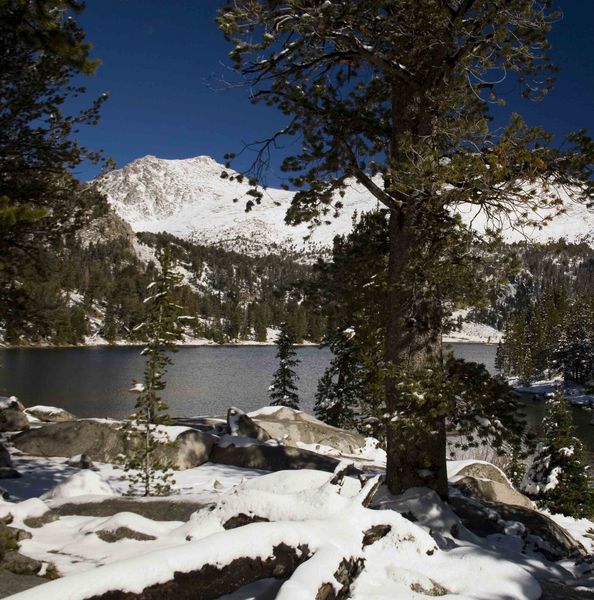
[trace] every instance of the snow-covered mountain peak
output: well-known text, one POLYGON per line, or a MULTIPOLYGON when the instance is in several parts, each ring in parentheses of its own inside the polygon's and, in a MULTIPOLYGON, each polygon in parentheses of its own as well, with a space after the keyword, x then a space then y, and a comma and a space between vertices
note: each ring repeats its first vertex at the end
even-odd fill
POLYGON ((311 232, 305 224, 297 227, 288 226, 284 222, 286 211, 295 193, 278 189, 266 189, 260 205, 247 214, 244 205, 248 199, 249 183, 221 176, 225 172, 229 175, 237 174, 207 156, 174 160, 162 159, 149 155, 136 160, 122 168, 103 175, 96 181, 117 214, 129 223, 135 231, 166 232, 204 244, 220 244, 228 248, 254 254, 289 248, 299 251, 311 251, 321 246, 329 247, 335 235, 351 230, 353 214, 371 210, 377 204, 365 189, 355 184, 347 190, 342 214, 329 225, 322 225, 311 232))
MULTIPOLYGON (((245 205, 250 187, 248 182, 221 176, 225 171, 229 176, 235 173, 208 156, 174 160, 162 159, 149 155, 134 161, 123 168, 104 175, 96 181, 117 214, 130 224, 135 231, 165 232, 206 245, 216 244, 248 254, 259 254, 287 249, 305 252, 317 252, 321 247, 329 248, 335 235, 350 232, 354 213, 360 215, 377 207, 377 202, 362 185, 353 183, 347 188, 345 197, 340 199, 344 206, 338 218, 329 217, 329 224, 322 225, 310 231, 306 223, 294 228, 285 224, 284 218, 295 192, 270 188, 266 189, 261 203, 246 214, 245 205)), ((532 226, 519 231, 504 220, 499 224, 504 230, 504 238, 509 242, 528 240, 542 242, 563 237, 570 242, 586 241, 591 244, 594 237, 594 212, 576 199, 571 191, 559 190, 567 213, 558 217, 547 227, 532 226)), ((487 223, 485 215, 472 206, 460 206, 459 210, 463 218, 475 228, 496 227, 497 223, 487 223)), ((551 211, 543 210, 530 216, 538 223, 551 211)))

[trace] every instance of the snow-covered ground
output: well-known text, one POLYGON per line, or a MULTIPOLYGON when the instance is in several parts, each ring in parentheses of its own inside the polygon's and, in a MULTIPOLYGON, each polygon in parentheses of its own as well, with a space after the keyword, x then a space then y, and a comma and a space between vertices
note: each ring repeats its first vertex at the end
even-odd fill
POLYGON ((503 339, 503 333, 491 326, 484 324, 475 322, 470 319, 471 309, 460 309, 453 312, 451 318, 452 322, 460 321, 460 327, 453 329, 443 336, 443 343, 474 343, 497 344, 503 339))
POLYGON ((448 343, 474 343, 497 344, 503 339, 503 333, 488 325, 474 322, 464 322, 460 330, 450 332, 443 336, 443 342, 448 343))
MULTIPOLYGON (((437 594, 445 598, 468 600, 536 600, 540 594, 539 579, 550 579, 594 591, 594 579, 584 574, 585 567, 568 560, 553 563, 525 548, 521 527, 510 524, 509 533, 480 538, 468 531, 450 507, 428 490, 414 489, 399 497, 391 496, 384 487, 377 496, 377 511, 360 504, 375 479, 363 485, 354 477, 346 477, 342 484, 332 485, 330 473, 313 470, 266 472, 209 463, 176 473, 172 501, 215 507, 194 512, 188 521, 154 520, 129 511, 99 517, 76 513, 38 523, 24 522, 30 517, 41 517, 62 505, 95 503, 119 498, 129 489, 123 472, 118 466, 96 463, 96 470, 79 470, 60 457, 33 457, 14 452, 13 461, 22 478, 1 481, 10 494, 12 502, 0 501, 0 519, 11 513, 14 525, 32 534, 20 543, 20 552, 47 564, 53 563, 64 578, 15 596, 15 600, 78 600, 116 588, 133 592, 170 579, 174 572, 192 572, 208 564, 223 565, 242 557, 270 557, 280 542, 293 546, 304 545, 312 554, 286 583, 268 580, 249 586, 257 595, 242 592, 224 598, 257 598, 264 589, 275 590, 269 597, 284 600, 313 600, 316 590, 335 570, 343 557, 358 557, 365 564, 350 593, 353 600, 421 599, 437 594), (222 523, 239 514, 258 515, 270 520, 225 531, 222 523), (381 540, 362 548, 362 533, 377 525, 388 525, 391 529, 381 540), (413 521, 401 514, 414 515, 413 521)), ((594 553, 594 522, 553 515, 553 519, 594 553)), ((380 473, 385 467, 385 454, 370 441, 359 454, 345 457, 380 473)), ((475 460, 449 463, 450 481, 455 481, 462 468, 475 460)), ((337 455, 331 447, 316 446, 318 453, 337 455)), ((271 413, 270 406, 252 414, 271 413)), ((169 429, 166 433, 172 438, 180 431, 169 429)), ((151 498, 136 501, 152 502, 151 498)))

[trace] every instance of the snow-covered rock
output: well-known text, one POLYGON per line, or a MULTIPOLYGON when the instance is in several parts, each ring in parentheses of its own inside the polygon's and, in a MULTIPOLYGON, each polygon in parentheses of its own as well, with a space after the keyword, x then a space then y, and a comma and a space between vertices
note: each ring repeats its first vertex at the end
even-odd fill
POLYGON ((30 498, 18 503, 5 502, 0 504, 0 519, 3 519, 11 515, 14 523, 22 523, 25 519, 40 517, 49 511, 49 507, 40 498, 30 498))
POLYGON ((266 407, 248 414, 256 424, 267 432, 271 437, 279 440, 288 445, 298 447, 302 444, 308 444, 310 448, 315 450, 315 446, 328 446, 346 454, 351 454, 357 452, 366 445, 366 440, 362 435, 330 426, 305 412, 282 406, 266 407))
POLYGON ((247 437, 262 441, 266 441, 270 439, 271 436, 265 430, 255 423, 255 421, 241 410, 235 407, 228 408, 227 417, 227 424, 231 435, 247 437))
POLYGON ((106 462, 112 462, 124 449, 123 435, 119 432, 120 423, 115 421, 110 422, 88 419, 45 424, 41 427, 24 432, 14 437, 12 442, 17 449, 34 456, 60 456, 68 458, 81 454, 87 454, 91 459, 106 462))
MULTIPOLYGON (((24 432, 14 437, 12 442, 20 451, 36 456, 59 456, 67 458, 84 454, 93 461, 116 463, 119 456, 127 454, 134 445, 134 441, 130 439, 122 428, 122 422, 96 419, 79 420, 45 424, 41 427, 24 432)), ((160 457, 171 462, 177 469, 186 469, 198 466, 209 460, 210 453, 215 441, 214 436, 185 427, 177 426, 159 426, 155 434, 156 440, 160 443, 157 452, 160 457)))
POLYGON ((485 501, 495 502, 528 508, 534 508, 534 503, 528 498, 509 485, 490 480, 480 479, 474 477, 466 476, 456 481, 455 486, 465 494, 473 498, 485 501))
POLYGON ((460 460, 458 461, 448 461, 448 478, 450 482, 466 495, 476 499, 524 507, 531 509, 536 508, 531 500, 515 489, 504 473, 496 466, 488 462, 475 460, 460 460))
POLYGON ((71 421, 76 419, 75 415, 61 408, 51 406, 39 405, 25 408, 25 414, 33 417, 37 420, 45 422, 56 422, 71 421))
MULTIPOLYGON (((17 595, 18 600, 44 600, 49 597, 79 600, 124 592, 135 598, 150 586, 154 598, 163 590, 173 597, 215 597, 230 590, 242 580, 236 574, 248 573, 244 582, 272 575, 284 579, 275 595, 278 600, 303 600, 317 597, 321 588, 329 595, 345 592, 344 582, 355 579, 348 596, 356 600, 424 597, 437 594, 448 594, 448 598, 493 600, 507 598, 535 600, 540 596, 540 588, 521 555, 494 552, 491 543, 482 544, 473 538, 452 540, 452 526, 462 529, 460 521, 443 502, 426 490, 401 500, 401 508, 423 515, 429 513, 431 525, 423 520, 414 522, 396 510, 369 510, 364 501, 377 482, 374 478, 358 492, 348 483, 333 483, 334 475, 309 472, 293 472, 263 476, 259 484, 242 484, 233 493, 222 496, 214 509, 196 512, 187 524, 166 531, 163 524, 123 514, 102 520, 71 517, 66 530, 78 544, 62 540, 60 547, 71 551, 111 553, 122 557, 97 568, 89 568, 17 595), (126 528, 157 539, 150 541, 122 540, 99 548, 91 533, 116 530, 126 528), (258 517, 263 521, 228 529, 224 526, 237 516, 258 517), (434 530, 446 537, 451 543, 437 544, 434 530), (334 577, 342 567, 344 579, 334 577), (125 556, 126 548, 136 551, 125 556), (205 588, 212 593, 200 595, 205 588)), ((59 532, 59 523, 52 523, 24 546, 31 552, 40 552, 40 542, 59 532)))
POLYGON ((6 396, 0 396, 0 411, 7 409, 13 409, 17 410, 21 412, 25 410, 25 408, 21 402, 20 402, 16 396, 4 397, 6 396))

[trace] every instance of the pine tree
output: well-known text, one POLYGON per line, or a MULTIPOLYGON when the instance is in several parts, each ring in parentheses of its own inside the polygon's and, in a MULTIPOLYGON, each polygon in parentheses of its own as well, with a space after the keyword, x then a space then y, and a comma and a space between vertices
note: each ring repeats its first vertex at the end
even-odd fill
POLYGON ((279 361, 279 367, 274 373, 272 382, 269 388, 271 400, 271 405, 281 405, 296 409, 299 407, 299 398, 297 392, 297 388, 296 381, 298 377, 294 369, 299 363, 294 346, 295 342, 294 334, 284 321, 280 326, 280 330, 276 340, 277 350, 277 357, 279 361))
POLYGON ((563 375, 566 382, 583 384, 594 374, 594 322, 591 305, 584 299, 579 297, 571 305, 570 310, 564 315, 559 329, 560 333, 557 344, 552 353, 552 359, 553 367, 559 370, 563 375))
POLYGON ((89 57, 91 47, 75 18, 85 5, 75 0, 38 0, 34 2, 7 0, 0 3, 0 311, 13 341, 24 335, 34 319, 28 317, 35 302, 23 285, 23 272, 37 270, 30 275, 33 280, 46 281, 49 276, 38 260, 40 254, 56 255, 61 251, 64 236, 71 235, 94 215, 107 211, 106 200, 90 186, 81 186, 70 171, 85 159, 97 162, 101 156, 81 146, 73 135, 81 124, 94 124, 98 121, 99 109, 108 96, 102 95, 79 114, 68 114, 69 100, 83 94, 82 75, 92 75, 99 63, 89 57))
MULTIPOLYGON (((386 299, 380 316, 385 325, 385 405, 394 418, 412 410, 411 420, 425 426, 407 428, 406 434, 388 426, 387 485, 394 494, 417 485, 429 486, 447 497, 445 418, 441 409, 402 396, 398 373, 408 380, 440 363, 442 325, 448 309, 440 259, 448 252, 469 245, 469 231, 452 210, 461 203, 471 203, 491 217, 515 221, 529 220, 531 209, 560 206, 561 198, 552 182, 584 183, 587 196, 594 194, 589 168, 593 148, 583 132, 571 136, 572 148, 564 154, 551 145, 551 136, 540 128, 527 126, 516 114, 504 130, 492 126, 491 106, 496 104, 506 73, 515 72, 523 94, 530 99, 541 99, 551 86, 547 36, 555 16, 549 12, 549 3, 503 0, 486 2, 438 0, 303 1, 229 0, 219 14, 219 27, 235 45, 229 56, 250 90, 250 98, 278 108, 286 118, 285 126, 262 141, 248 175, 256 182, 261 179, 271 151, 285 134, 300 139, 296 155, 285 157, 281 169, 290 174, 289 182, 299 188, 286 217, 289 223, 320 223, 342 208, 340 197, 355 178, 388 212, 389 261, 386 280, 386 299), (517 183, 544 184, 542 193, 534 194, 529 186, 517 183)), ((255 187, 246 206, 248 210, 260 202, 264 191, 255 187)), ((468 267, 467 260, 450 265, 468 267)))
POLYGON ((131 450, 124 463, 131 486, 131 493, 139 493, 145 496, 170 494, 173 481, 172 466, 160 456, 158 451, 162 443, 159 427, 170 423, 170 418, 167 413, 167 405, 160 396, 166 385, 164 378, 168 366, 173 362, 168 353, 176 351, 176 343, 182 336, 182 322, 189 317, 181 317, 181 308, 176 301, 177 288, 182 285, 183 277, 176 271, 170 248, 167 246, 157 252, 161 268, 154 281, 147 288, 149 295, 145 298, 146 312, 145 320, 138 328, 147 344, 140 354, 146 357, 146 361, 142 383, 135 382, 132 391, 138 394, 134 413, 130 418, 129 438, 131 450))
POLYGON ((361 367, 357 361, 356 352, 348 333, 340 331, 326 343, 333 355, 330 365, 324 372, 318 383, 314 411, 317 418, 331 425, 345 429, 352 429, 355 424, 355 411, 363 399, 363 381, 361 375, 361 367))
POLYGON ((511 448, 511 452, 509 460, 504 469, 505 473, 512 484, 515 488, 520 489, 526 473, 526 465, 522 459, 526 457, 526 453, 522 451, 521 447, 517 444, 514 444, 511 448))
POLYGON ((256 305, 253 310, 254 314, 253 321, 254 327, 254 335, 255 341, 262 342, 267 342, 267 330, 265 317, 264 310, 260 306, 256 305))
POLYGON ((588 473, 588 468, 584 462, 584 450, 582 442, 576 437, 571 412, 561 390, 557 389, 554 396, 547 404, 547 411, 543 424, 543 440, 524 478, 522 486, 523 491, 537 502, 540 507, 575 518, 590 517, 594 514, 594 489, 588 473))

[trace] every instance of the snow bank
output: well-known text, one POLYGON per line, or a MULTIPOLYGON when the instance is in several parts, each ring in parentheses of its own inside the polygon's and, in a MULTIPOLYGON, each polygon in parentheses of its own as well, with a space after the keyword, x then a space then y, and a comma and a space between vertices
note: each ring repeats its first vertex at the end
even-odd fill
POLYGON ((100 475, 93 471, 89 470, 83 470, 69 478, 67 481, 58 485, 44 495, 44 499, 59 500, 82 496, 112 496, 116 495, 114 491, 108 483, 102 479, 100 475))
MULTIPOLYGON (((370 484, 360 491, 358 482, 346 478, 341 486, 330 483, 331 475, 316 471, 288 471, 270 474, 243 484, 222 497, 214 510, 196 512, 187 524, 156 523, 124 512, 106 519, 70 517, 68 521, 80 535, 123 527, 161 538, 155 542, 126 540, 110 544, 115 553, 143 544, 148 549, 169 540, 172 545, 57 580, 14 596, 14 600, 44 600, 51 598, 79 600, 117 590, 139 594, 145 587, 173 580, 174 573, 190 573, 206 565, 223 566, 245 557, 266 559, 274 555, 274 548, 281 544, 305 548, 311 557, 300 565, 278 591, 277 600, 303 600, 315 597, 322 584, 330 582, 337 590, 340 584, 331 577, 345 557, 364 558, 364 567, 351 592, 353 600, 385 600, 395 598, 421 598, 427 595, 448 594, 448 598, 491 600, 507 598, 538 599, 541 588, 527 571, 510 560, 469 541, 437 545, 429 531, 439 530, 444 537, 452 525, 460 525, 459 520, 431 491, 419 490, 393 500, 401 508, 423 515, 424 520, 415 523, 393 510, 370 510, 361 505, 361 494, 367 493, 370 484), (221 527, 226 519, 239 514, 263 516, 273 522, 257 522, 226 531, 221 527), (362 533, 380 524, 392 528, 384 538, 362 549, 362 533), (80 518, 88 521, 83 527, 80 518)), ((105 543, 87 534, 85 544, 97 543, 96 553, 105 548, 105 543)), ((56 528, 56 522, 42 529, 56 528)), ((27 540, 32 546, 36 540, 27 540)))
POLYGON ((89 524, 80 528, 80 532, 83 534, 95 533, 104 531, 113 532, 121 528, 125 528, 152 537, 158 538, 168 534, 182 526, 182 522, 176 521, 155 521, 134 513, 128 512, 122 512, 104 519, 95 519, 89 524))
MULTIPOLYGON (((323 471, 311 470, 305 470, 301 471, 295 470, 290 471, 280 471, 261 476, 242 483, 236 489, 237 494, 241 494, 243 490, 257 491, 275 494, 295 494, 322 487, 328 480, 328 473, 323 471)), ((361 487, 360 482, 356 479, 350 477, 346 477, 343 484, 343 489, 340 495, 351 498, 357 495, 361 487)))

